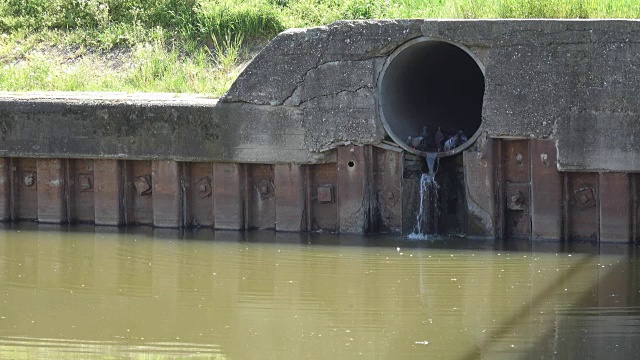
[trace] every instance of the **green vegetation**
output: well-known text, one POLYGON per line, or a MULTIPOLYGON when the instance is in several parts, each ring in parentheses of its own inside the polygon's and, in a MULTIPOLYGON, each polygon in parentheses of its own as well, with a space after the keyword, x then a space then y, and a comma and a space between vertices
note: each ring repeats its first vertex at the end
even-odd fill
POLYGON ((286 28, 322 25, 341 19, 404 18, 640 18, 640 2, 635 0, 319 0, 15 0, 0 0, 0 90, 11 91, 55 90, 73 91, 182 92, 220 96, 231 84, 244 64, 271 38, 286 28))

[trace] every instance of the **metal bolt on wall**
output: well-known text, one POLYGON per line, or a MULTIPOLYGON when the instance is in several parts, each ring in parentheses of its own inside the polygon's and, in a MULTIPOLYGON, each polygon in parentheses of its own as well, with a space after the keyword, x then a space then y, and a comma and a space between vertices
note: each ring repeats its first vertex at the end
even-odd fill
MULTIPOLYGON (((337 148, 336 162, 319 165, 199 163, 166 161, 0 158, 0 193, 0 218, 7 221, 36 220, 47 222, 92 222, 99 225, 139 224, 166 227, 206 227, 232 229, 262 228, 289 231, 327 231, 348 233, 386 232, 409 233, 415 220, 421 159, 412 155, 371 146, 350 146, 337 148)), ((463 233, 475 236, 506 237, 522 237, 534 239, 581 239, 628 242, 638 239, 637 225, 640 220, 636 175, 620 173, 564 173, 557 170, 555 144, 550 140, 494 140, 487 141, 481 148, 465 151, 460 163, 465 179, 464 191, 451 197, 462 207, 463 233)))

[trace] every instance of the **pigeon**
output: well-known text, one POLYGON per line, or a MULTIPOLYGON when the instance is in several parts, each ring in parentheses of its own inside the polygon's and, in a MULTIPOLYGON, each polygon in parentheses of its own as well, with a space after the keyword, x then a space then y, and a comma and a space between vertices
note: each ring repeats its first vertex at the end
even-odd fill
POLYGON ((463 144, 468 141, 468 139, 462 131, 458 131, 459 138, 459 142, 458 146, 463 144))
POLYGON ((457 144, 459 140, 459 134, 456 134, 448 139, 445 143, 444 146, 444 151, 449 151, 457 147, 457 144))
POLYGON ((423 126, 422 130, 421 135, 423 138, 427 138, 428 136, 428 128, 425 124, 425 126, 423 126))
POLYGON ((408 136, 406 144, 412 148, 421 151, 427 151, 429 149, 434 147, 434 143, 432 137, 430 137, 428 132, 428 128, 425 124, 422 129, 420 136, 414 137, 408 136))
POLYGON ((420 148, 423 141, 423 138, 421 137, 417 137, 413 138, 410 136, 409 136, 406 143, 410 146, 409 147, 416 149, 420 148))
POLYGON ((422 141, 419 150, 426 151, 430 148, 432 148, 434 144, 433 143, 433 139, 429 136, 428 129, 428 128, 425 124, 422 129, 421 135, 422 141))
POLYGON ((444 151, 448 151, 453 149, 463 144, 468 141, 468 139, 465 134, 461 131, 458 131, 455 135, 451 137, 445 142, 444 147, 444 151))
POLYGON ((441 150, 444 144, 445 135, 443 134, 440 127, 439 126, 436 133, 434 136, 434 141, 438 151, 442 151, 441 150))

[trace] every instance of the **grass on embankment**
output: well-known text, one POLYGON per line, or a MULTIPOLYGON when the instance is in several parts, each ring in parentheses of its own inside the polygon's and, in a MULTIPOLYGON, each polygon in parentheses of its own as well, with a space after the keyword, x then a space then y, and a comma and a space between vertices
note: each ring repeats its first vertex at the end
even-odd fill
POLYGON ((306 27, 327 24, 341 19, 406 18, 640 18, 640 2, 635 0, 338 0, 31 0, 0 0, 0 90, 9 91, 59 90, 66 91, 135 91, 196 93, 219 96, 226 91, 242 67, 258 49, 279 32, 289 27, 306 27))

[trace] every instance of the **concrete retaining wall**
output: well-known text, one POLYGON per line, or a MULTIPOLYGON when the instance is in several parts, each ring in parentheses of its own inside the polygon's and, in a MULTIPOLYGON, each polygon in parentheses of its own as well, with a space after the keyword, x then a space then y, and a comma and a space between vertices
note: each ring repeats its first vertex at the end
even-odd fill
MULTIPOLYGON (((415 225, 423 160, 390 142, 378 110, 385 96, 404 81, 393 82, 382 92, 378 86, 399 48, 412 39, 426 39, 453 44, 473 58, 484 74, 484 94, 480 127, 461 156, 443 160, 441 205, 447 208, 440 219, 452 232, 478 236, 613 241, 639 241, 640 197, 636 172, 640 172, 639 120, 640 108, 640 21, 605 20, 465 21, 401 20, 397 21, 348 21, 311 29, 293 29, 280 34, 252 61, 221 100, 161 94, 0 94, 0 219, 51 222, 92 222, 105 225, 144 224, 162 227, 205 226, 223 229, 265 228, 286 231, 411 232, 415 225)), ((421 126, 420 111, 413 111, 412 126, 421 126)))
POLYGON ((471 21, 401 20, 397 21, 346 21, 319 28, 289 30, 276 37, 244 71, 220 102, 198 98, 178 99, 151 96, 123 98, 108 96, 43 96, 39 98, 8 95, 0 97, 0 156, 83 158, 167 159, 190 161, 311 164, 334 161, 335 154, 322 151, 348 141, 363 144, 377 144, 385 137, 378 110, 377 80, 387 58, 399 46, 411 39, 423 36, 449 41, 467 48, 484 67, 486 86, 483 110, 483 128, 489 137, 551 139, 557 142, 559 170, 573 171, 610 171, 635 172, 640 170, 638 151, 640 101, 637 96, 640 77, 640 22, 633 20, 493 20, 471 21))

